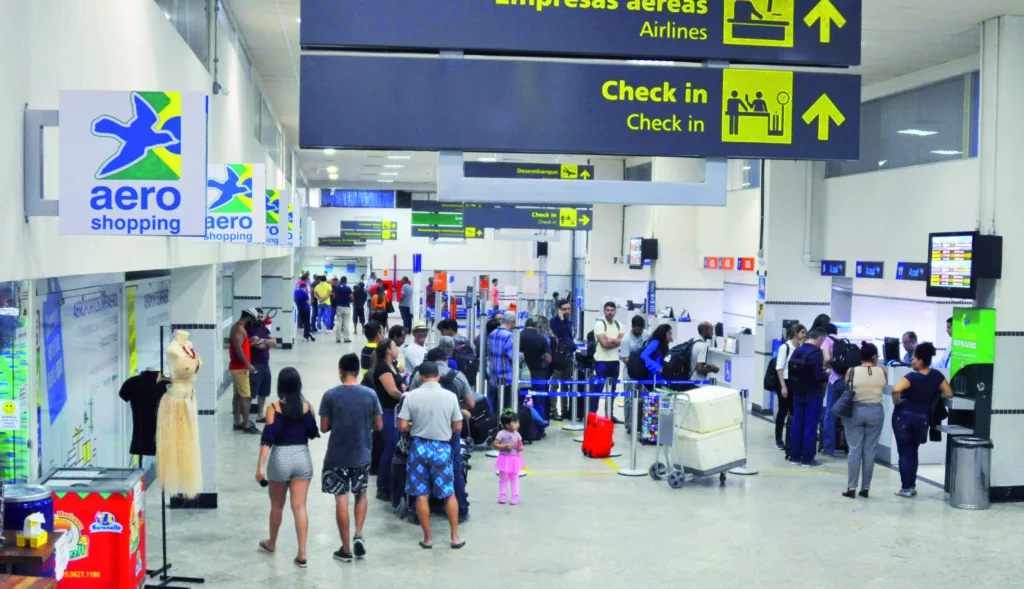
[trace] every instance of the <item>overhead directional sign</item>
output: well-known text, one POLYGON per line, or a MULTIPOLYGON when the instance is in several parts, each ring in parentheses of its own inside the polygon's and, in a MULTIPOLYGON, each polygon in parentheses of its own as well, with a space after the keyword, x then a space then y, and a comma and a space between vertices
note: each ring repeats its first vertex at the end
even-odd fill
POLYGON ((464 209, 464 225, 481 228, 516 229, 579 230, 588 231, 592 229, 593 209, 572 207, 554 208, 508 204, 483 204, 485 205, 464 209))
POLYGON ((338 237, 322 237, 318 239, 318 247, 361 247, 366 245, 366 241, 357 239, 338 237))
POLYGON ((511 178, 565 180, 594 180, 594 166, 590 165, 564 164, 540 164, 528 163, 524 164, 500 162, 496 163, 478 162, 464 162, 464 173, 465 177, 488 178, 511 178))
POLYGON ((438 238, 436 237, 450 238, 483 239, 485 231, 481 228, 469 227, 452 227, 430 226, 412 226, 412 237, 425 237, 438 238))
POLYGON ((531 61, 329 55, 302 56, 300 142, 303 148, 343 147, 354 148, 626 155, 720 157, 813 160, 857 160, 860 154, 860 76, 827 73, 531 61))
POLYGON ((301 46, 305 48, 394 49, 413 51, 463 50, 470 53, 629 57, 681 60, 718 60, 836 66, 853 66, 861 64, 862 0, 387 0, 302 0, 301 46))

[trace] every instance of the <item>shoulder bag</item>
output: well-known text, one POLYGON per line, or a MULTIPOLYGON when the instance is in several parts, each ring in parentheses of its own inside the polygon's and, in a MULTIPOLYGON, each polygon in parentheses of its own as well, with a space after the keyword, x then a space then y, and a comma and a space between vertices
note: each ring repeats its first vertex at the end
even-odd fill
POLYGON ((853 387, 856 367, 853 367, 850 373, 850 381, 844 389, 842 394, 834 403, 831 408, 831 414, 848 419, 853 417, 854 400, 855 394, 853 387))

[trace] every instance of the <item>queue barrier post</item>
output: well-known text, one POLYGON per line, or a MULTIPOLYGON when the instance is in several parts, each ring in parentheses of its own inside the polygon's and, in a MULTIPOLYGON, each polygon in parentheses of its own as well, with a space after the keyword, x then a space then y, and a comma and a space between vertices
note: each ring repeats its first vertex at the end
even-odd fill
POLYGON ((630 417, 631 424, 630 447, 629 451, 630 455, 629 467, 620 469, 616 472, 622 476, 635 477, 648 476, 648 470, 638 470, 637 466, 639 427, 639 420, 641 401, 640 391, 641 389, 640 385, 632 384, 630 393, 632 402, 632 409, 630 417))
MULTIPOLYGON (((742 422, 745 453, 749 459, 749 455, 747 451, 748 445, 748 418, 749 412, 747 408, 747 396, 750 392, 745 389, 740 391, 740 400, 743 413, 743 424, 742 422)), ((728 473, 743 476, 748 476, 757 475, 760 471, 745 466, 741 466, 730 470, 728 473)))
MULTIPOLYGON (((497 413, 498 419, 498 426, 500 429, 501 425, 500 418, 504 410, 504 398, 506 387, 505 383, 498 387, 498 396, 497 403, 498 409, 497 413)), ((485 456, 493 458, 498 458, 499 452, 493 447, 485 453, 485 456)))
POLYGON ((577 406, 579 387, 579 383, 577 382, 570 387, 575 387, 575 391, 577 394, 573 395, 573 388, 568 389, 566 396, 570 403, 571 407, 571 422, 567 425, 563 426, 562 430, 572 432, 581 431, 584 429, 584 425, 579 422, 578 415, 577 406))
MULTIPOLYGON (((589 384, 583 386, 589 387, 583 393, 582 398, 585 399, 583 403, 583 414, 581 418, 580 428, 572 431, 584 432, 586 428, 586 422, 589 411, 589 395, 592 391, 589 390, 592 386, 593 375, 591 375, 589 369, 584 371, 584 380, 588 382, 589 384)), ((574 437, 574 441, 581 444, 584 440, 582 432, 579 436, 574 437)), ((580 403, 578 398, 573 403, 573 409, 575 410, 580 403)), ((580 385, 576 385, 578 390, 580 385)))

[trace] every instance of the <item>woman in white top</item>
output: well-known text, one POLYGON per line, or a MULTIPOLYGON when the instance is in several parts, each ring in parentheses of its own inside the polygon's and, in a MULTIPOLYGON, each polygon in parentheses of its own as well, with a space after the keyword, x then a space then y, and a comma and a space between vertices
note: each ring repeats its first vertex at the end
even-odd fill
POLYGON ((807 330, 802 324, 796 323, 789 326, 787 333, 787 341, 779 347, 776 363, 781 389, 778 401, 779 409, 776 418, 775 435, 777 449, 785 450, 785 444, 783 438, 783 433, 787 417, 792 414, 793 400, 789 394, 787 382, 788 374, 788 363, 794 352, 807 338, 807 330))
POLYGON ((847 387, 855 392, 852 418, 844 418, 844 426, 849 447, 848 462, 848 486, 843 496, 853 499, 856 495, 858 475, 862 473, 860 496, 868 499, 874 468, 876 449, 884 422, 882 399, 883 390, 887 384, 886 370, 878 366, 878 348, 873 344, 863 341, 860 352, 863 365, 848 370, 845 379, 847 387))

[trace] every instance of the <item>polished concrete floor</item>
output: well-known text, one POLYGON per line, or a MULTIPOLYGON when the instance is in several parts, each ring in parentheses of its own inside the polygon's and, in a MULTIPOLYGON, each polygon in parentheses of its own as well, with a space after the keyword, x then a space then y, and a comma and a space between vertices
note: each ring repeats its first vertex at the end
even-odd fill
MULTIPOLYGON (((881 466, 876 468, 871 500, 841 498, 846 479, 845 460, 830 460, 824 469, 794 469, 773 446, 771 425, 758 419, 750 420, 749 465, 760 470, 757 476, 696 481, 677 491, 649 478, 628 478, 615 474, 627 457, 602 460, 585 459, 569 433, 554 430, 548 439, 526 448, 524 455, 530 474, 522 481, 520 506, 498 505, 491 459, 475 454, 469 479, 471 519, 460 531, 469 544, 460 552, 446 548, 447 523, 435 518, 435 549, 419 549, 420 529, 393 517, 390 507, 372 498, 366 526, 367 558, 348 565, 332 560, 331 553, 339 547, 332 498, 320 492, 319 472, 309 492, 309 569, 299 570, 292 563, 296 546, 291 515, 286 511, 276 556, 260 553, 256 543, 267 535, 268 494, 254 482, 259 437, 231 432, 230 394, 220 398, 217 462, 219 509, 169 512, 168 533, 170 559, 177 574, 203 576, 212 589, 265 587, 273 589, 491 587, 586 588, 665 587, 791 587, 808 588, 883 587, 950 587, 1003 588, 1023 586, 1024 504, 1002 504, 980 513, 949 508, 940 489, 921 483, 916 500, 895 498, 899 474, 881 466)), ((307 398, 316 406, 323 392, 337 383, 337 360, 343 352, 357 350, 362 343, 338 344, 327 334, 314 343, 299 343, 295 349, 272 353, 272 369, 294 366, 302 373, 307 398)), ((159 556, 159 496, 151 492, 148 515, 148 551, 152 568, 159 556)), ((325 452, 324 439, 311 443, 317 472, 325 452)), ((645 469, 655 457, 653 448, 640 448, 638 466, 645 469)), ((620 448, 627 451, 625 437, 618 431, 620 448)))

